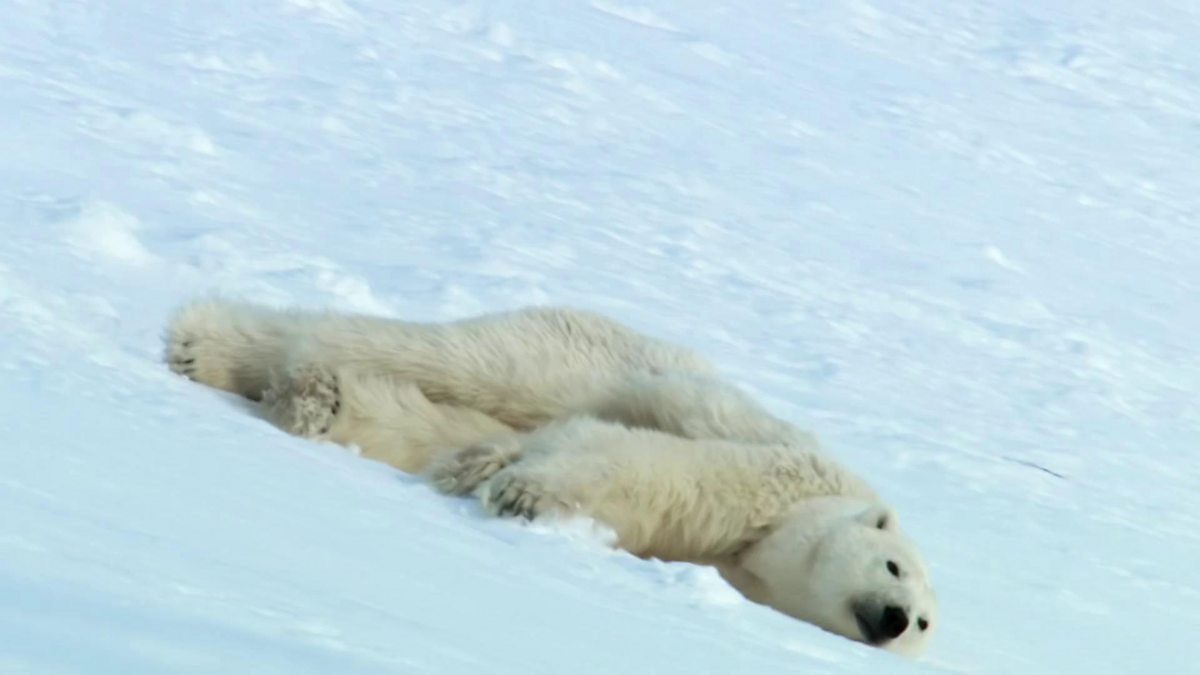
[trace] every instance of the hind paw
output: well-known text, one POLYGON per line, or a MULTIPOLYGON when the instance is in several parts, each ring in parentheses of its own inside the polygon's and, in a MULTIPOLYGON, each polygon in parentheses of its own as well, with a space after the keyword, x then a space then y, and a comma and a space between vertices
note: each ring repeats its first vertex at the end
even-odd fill
POLYGON ((203 336, 192 335, 182 332, 172 332, 167 338, 165 358, 170 370, 206 385, 228 390, 234 389, 234 366, 218 346, 210 339, 203 336))
POLYGON ((290 433, 307 438, 317 438, 326 435, 335 423, 341 410, 341 394, 336 375, 329 371, 316 366, 304 366, 292 370, 285 376, 276 378, 263 397, 263 404, 266 415, 275 425, 290 433))
POLYGON ((171 370, 200 383, 242 395, 253 400, 259 400, 268 385, 267 372, 272 365, 268 362, 276 351, 259 326, 269 320, 263 317, 256 322, 240 314, 235 306, 219 302, 196 302, 180 310, 170 322, 165 335, 164 359, 171 370))

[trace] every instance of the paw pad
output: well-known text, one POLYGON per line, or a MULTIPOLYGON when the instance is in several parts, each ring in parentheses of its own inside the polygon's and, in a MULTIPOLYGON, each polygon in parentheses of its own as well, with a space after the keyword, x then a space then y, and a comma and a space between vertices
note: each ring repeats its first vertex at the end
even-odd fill
POLYGON ((323 369, 309 366, 293 370, 289 375, 277 378, 265 395, 263 401, 267 417, 278 426, 288 432, 305 437, 318 437, 329 433, 341 409, 341 396, 336 376, 323 369))

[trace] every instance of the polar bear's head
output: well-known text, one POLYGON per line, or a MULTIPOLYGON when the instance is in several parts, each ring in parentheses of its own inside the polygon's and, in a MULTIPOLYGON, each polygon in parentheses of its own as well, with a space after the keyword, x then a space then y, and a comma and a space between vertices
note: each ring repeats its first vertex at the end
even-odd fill
POLYGON ((734 565, 721 567, 726 578, 750 599, 843 636, 910 656, 922 652, 937 622, 937 604, 923 564, 911 542, 899 531, 895 514, 885 505, 842 497, 809 499, 796 506, 763 538, 739 554, 734 565))

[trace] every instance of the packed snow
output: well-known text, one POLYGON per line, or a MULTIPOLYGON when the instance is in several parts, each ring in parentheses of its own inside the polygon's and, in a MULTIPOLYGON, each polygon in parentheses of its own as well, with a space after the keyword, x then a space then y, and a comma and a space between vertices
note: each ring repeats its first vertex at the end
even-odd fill
POLYGON ((1200 201, 1200 5, 1180 0, 1039 3, 728 0, 463 1, 305 0, 234 3, 104 3, 7 0, 0 23, 0 534, 0 673, 85 673, 951 673, 1184 672, 1193 666, 1200 600, 1200 201), (743 600, 710 569, 638 559, 609 548, 591 525, 533 526, 487 518, 473 501, 441 497, 416 480, 341 448, 288 437, 256 416, 253 405, 173 376, 161 362, 161 327, 179 302, 203 293, 435 321, 531 304, 582 305, 701 351, 778 414, 817 432, 829 451, 887 495, 930 563, 942 610, 930 652, 913 662, 840 638, 743 600))

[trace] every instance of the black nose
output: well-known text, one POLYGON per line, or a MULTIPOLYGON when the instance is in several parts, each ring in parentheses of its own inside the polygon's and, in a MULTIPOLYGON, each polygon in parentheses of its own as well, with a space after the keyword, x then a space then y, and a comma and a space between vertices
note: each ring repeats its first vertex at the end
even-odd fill
POLYGON ((879 634, 893 639, 898 637, 905 632, 909 624, 909 619, 907 613, 900 607, 893 605, 888 605, 884 609, 879 622, 879 634))

